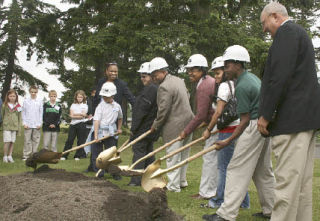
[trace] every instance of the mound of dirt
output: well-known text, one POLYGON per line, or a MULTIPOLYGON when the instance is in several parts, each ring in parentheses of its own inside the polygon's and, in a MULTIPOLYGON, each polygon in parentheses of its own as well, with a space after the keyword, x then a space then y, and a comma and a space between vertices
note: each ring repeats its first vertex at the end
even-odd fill
POLYGON ((138 221, 159 220, 171 221, 183 220, 183 218, 172 212, 168 207, 166 193, 161 189, 155 189, 148 193, 135 193, 120 189, 115 185, 105 180, 88 177, 78 173, 66 172, 65 170, 51 169, 45 164, 34 172, 29 172, 17 175, 7 176, 0 176, 0 220, 108 220, 113 221, 134 220, 138 221))

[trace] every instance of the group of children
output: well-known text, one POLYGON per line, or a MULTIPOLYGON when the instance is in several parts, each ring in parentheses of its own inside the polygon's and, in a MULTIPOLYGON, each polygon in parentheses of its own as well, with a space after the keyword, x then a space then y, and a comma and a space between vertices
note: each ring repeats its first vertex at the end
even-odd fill
POLYGON ((19 99, 16 90, 10 89, 7 93, 1 108, 2 126, 3 131, 4 151, 3 162, 8 163, 13 163, 14 161, 12 155, 14 144, 16 140, 16 136, 21 134, 21 127, 23 124, 24 130, 24 142, 23 155, 22 159, 25 160, 33 153, 37 151, 40 141, 41 134, 40 129, 42 125, 43 131, 44 148, 48 149, 51 144, 51 150, 56 151, 57 136, 60 129, 59 127, 61 114, 61 108, 60 104, 56 102, 57 93, 53 89, 49 93, 50 100, 44 104, 42 101, 37 98, 38 88, 32 85, 29 89, 30 97, 24 100, 22 108, 20 105, 18 99, 19 99))
MULTIPOLYGON (((2 127, 3 131, 4 151, 3 162, 10 163, 14 162, 12 155, 14 144, 16 140, 16 136, 21 133, 21 127, 24 126, 24 144, 22 160, 26 160, 29 156, 38 150, 41 134, 41 126, 43 131, 43 148, 57 152, 57 141, 60 128, 62 110, 61 105, 56 101, 57 93, 54 89, 49 91, 49 101, 45 102, 37 98, 38 88, 32 85, 29 89, 30 97, 24 100, 23 106, 20 106, 16 90, 10 89, 7 93, 1 108, 2 127)), ((71 119, 67 139, 64 147, 64 151, 69 150, 72 146, 76 137, 78 146, 85 143, 90 131, 87 124, 94 119, 95 122, 91 132, 94 132, 91 139, 97 139, 103 136, 117 132, 121 134, 122 118, 122 111, 120 105, 113 101, 113 97, 116 93, 116 88, 113 83, 107 82, 99 93, 102 97, 101 104, 98 105, 96 114, 93 118, 92 113, 88 113, 88 106, 85 92, 81 90, 76 91, 72 105, 71 104, 69 115, 71 119)), ((74 156, 75 160, 86 157, 86 152, 82 149, 78 149, 74 156)), ((66 160, 69 154, 64 154, 60 160, 66 160)), ((96 144, 98 149, 100 144, 96 144)), ((114 145, 115 142, 110 142, 114 145)))

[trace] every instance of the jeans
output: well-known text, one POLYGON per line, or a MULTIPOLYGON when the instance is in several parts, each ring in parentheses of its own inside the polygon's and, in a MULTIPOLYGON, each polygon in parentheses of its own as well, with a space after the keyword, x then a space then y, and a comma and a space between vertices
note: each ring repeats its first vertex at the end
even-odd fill
MULTIPOLYGON (((107 149, 111 148, 112 146, 116 146, 117 141, 114 137, 110 137, 106 139, 101 141, 102 142, 95 143, 91 145, 91 151, 90 164, 88 168, 88 170, 90 170, 96 172, 99 170, 96 166, 96 160, 101 152, 102 152, 104 148, 107 149)), ((103 175, 105 171, 103 169, 102 173, 103 175)))
MULTIPOLYGON (((229 145, 218 151, 218 184, 216 196, 210 199, 208 205, 209 203, 209 207, 216 208, 220 207, 221 205, 224 201, 224 192, 226 180, 227 167, 232 157, 234 151, 235 145, 236 140, 233 140, 229 145)), ((248 191, 241 205, 241 208, 250 208, 250 201, 248 191)), ((228 138, 233 134, 231 133, 219 133, 218 138, 218 140, 223 140, 228 138)))

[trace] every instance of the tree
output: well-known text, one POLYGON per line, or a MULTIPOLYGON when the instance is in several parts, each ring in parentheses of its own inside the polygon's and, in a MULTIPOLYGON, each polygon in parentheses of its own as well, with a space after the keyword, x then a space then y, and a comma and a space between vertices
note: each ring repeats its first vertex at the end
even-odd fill
MULTIPOLYGON (((200 53, 206 56, 208 61, 212 61, 215 57, 220 56, 227 47, 234 44, 240 44, 247 48, 251 56, 251 63, 249 67, 258 77, 263 70, 265 61, 271 41, 270 37, 261 31, 260 14, 267 0, 242 1, 222 0, 143 0, 139 1, 111 0, 104 1, 96 0, 67 0, 68 2, 80 4, 77 8, 72 8, 61 16, 62 26, 60 38, 61 54, 70 59, 79 65, 79 71, 67 71, 60 66, 52 72, 61 74, 60 78, 70 91, 65 94, 70 97, 77 89, 83 89, 87 91, 103 74, 105 61, 116 61, 119 65, 121 78, 128 82, 132 91, 137 92, 140 86, 136 71, 140 64, 157 56, 162 56, 169 62, 171 72, 187 79, 187 75, 183 73, 183 66, 191 54, 200 53)), ((297 19, 308 30, 313 21, 309 19, 312 12, 319 8, 319 3, 312 0, 279 1, 286 5, 291 16, 297 19)))
MULTIPOLYGON (((1 7, 0 14, 0 23, 1 27, 0 34, 0 40, 1 44, 0 49, 0 80, 3 82, 2 87, 2 98, 4 99, 5 95, 12 85, 17 90, 19 94, 24 94, 23 87, 26 83, 29 85, 37 85, 42 89, 46 91, 47 84, 33 76, 17 64, 16 52, 22 47, 27 47, 28 55, 27 54, 29 60, 34 52, 36 52, 38 56, 38 61, 40 62, 48 56, 50 45, 47 39, 51 39, 46 31, 51 25, 56 23, 56 19, 59 11, 54 7, 37 0, 13 0, 9 7, 1 7), (13 78, 18 79, 13 83, 13 78)), ((50 54, 53 54, 51 50, 50 54)))

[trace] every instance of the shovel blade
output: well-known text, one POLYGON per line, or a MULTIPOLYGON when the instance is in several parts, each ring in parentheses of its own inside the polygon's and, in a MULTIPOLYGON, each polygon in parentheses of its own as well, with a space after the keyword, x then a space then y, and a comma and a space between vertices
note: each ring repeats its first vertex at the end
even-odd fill
POLYGON ((151 178, 151 177, 154 173, 156 171, 160 168, 160 161, 158 160, 148 166, 142 176, 141 183, 141 185, 146 192, 148 192, 152 190, 154 188, 163 188, 165 187, 167 183, 165 179, 161 176, 155 177, 156 178, 151 178))

